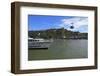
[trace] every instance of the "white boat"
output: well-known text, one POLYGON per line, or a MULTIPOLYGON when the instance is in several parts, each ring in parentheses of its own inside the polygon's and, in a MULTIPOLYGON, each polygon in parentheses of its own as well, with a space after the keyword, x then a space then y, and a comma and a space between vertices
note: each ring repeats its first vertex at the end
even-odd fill
POLYGON ((53 41, 53 39, 46 39, 38 38, 32 39, 34 38, 28 38, 28 48, 38 48, 36 49, 41 48, 45 48, 43 49, 47 48, 51 47, 50 46, 53 41))

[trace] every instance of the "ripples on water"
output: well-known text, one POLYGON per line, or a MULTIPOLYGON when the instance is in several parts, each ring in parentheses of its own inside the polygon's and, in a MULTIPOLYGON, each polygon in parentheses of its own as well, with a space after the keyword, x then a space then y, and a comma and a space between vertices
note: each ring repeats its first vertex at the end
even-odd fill
POLYGON ((72 59, 76 58, 74 59, 81 58, 87 58, 88 56, 88 40, 67 40, 57 39, 59 40, 54 40, 54 41, 48 49, 33 49, 28 51, 28 60, 43 60, 58 59, 72 59))

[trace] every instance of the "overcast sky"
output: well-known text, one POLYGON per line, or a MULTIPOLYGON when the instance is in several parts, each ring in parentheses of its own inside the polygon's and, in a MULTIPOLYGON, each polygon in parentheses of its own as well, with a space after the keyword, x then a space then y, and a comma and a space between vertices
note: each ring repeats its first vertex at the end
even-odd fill
POLYGON ((78 16, 52 16, 48 15, 50 16, 46 15, 28 15, 28 30, 42 30, 54 28, 64 28, 68 30, 75 31, 84 32, 88 32, 88 17, 84 17, 80 16, 82 17, 78 16), (73 30, 72 28, 71 30, 70 26, 74 26, 73 30))

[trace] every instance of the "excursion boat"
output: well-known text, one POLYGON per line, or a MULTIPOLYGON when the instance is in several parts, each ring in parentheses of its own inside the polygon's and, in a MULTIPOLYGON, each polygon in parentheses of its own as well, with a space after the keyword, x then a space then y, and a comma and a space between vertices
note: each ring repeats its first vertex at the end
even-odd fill
POLYGON ((35 48, 39 49, 37 48, 41 49, 39 48, 48 49, 53 41, 52 39, 48 39, 38 38, 33 39, 35 38, 28 38, 28 46, 29 50, 31 48, 35 48))

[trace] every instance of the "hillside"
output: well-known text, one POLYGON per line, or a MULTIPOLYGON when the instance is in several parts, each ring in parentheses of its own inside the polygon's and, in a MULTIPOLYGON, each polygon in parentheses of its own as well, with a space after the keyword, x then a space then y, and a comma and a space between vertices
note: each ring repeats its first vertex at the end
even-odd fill
POLYGON ((32 38, 38 38, 51 39, 51 38, 54 39, 87 39, 88 37, 88 33, 81 33, 77 31, 77 32, 70 31, 66 29, 62 28, 58 29, 49 29, 45 30, 33 31, 28 31, 28 36, 32 38))

